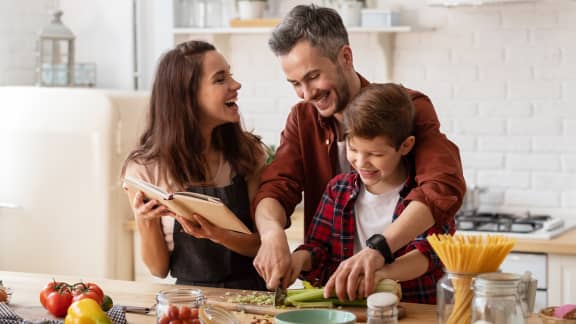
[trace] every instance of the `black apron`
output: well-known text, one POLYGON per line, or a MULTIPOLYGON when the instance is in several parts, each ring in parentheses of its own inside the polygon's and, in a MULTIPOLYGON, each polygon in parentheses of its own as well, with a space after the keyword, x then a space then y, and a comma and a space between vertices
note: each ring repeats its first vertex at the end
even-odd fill
MULTIPOLYGON (((215 243, 208 239, 198 239, 184 232, 181 225, 176 220, 173 234, 174 248, 170 257, 170 267, 171 275, 177 279, 176 284, 193 285, 237 289, 266 290, 266 285, 253 266, 253 257, 249 257, 238 254, 221 245, 215 243)), ((221 187, 189 187, 186 191, 204 194, 220 198, 225 205, 253 232, 255 227, 250 215, 250 202, 246 182, 243 177, 236 175, 229 186, 221 187)))

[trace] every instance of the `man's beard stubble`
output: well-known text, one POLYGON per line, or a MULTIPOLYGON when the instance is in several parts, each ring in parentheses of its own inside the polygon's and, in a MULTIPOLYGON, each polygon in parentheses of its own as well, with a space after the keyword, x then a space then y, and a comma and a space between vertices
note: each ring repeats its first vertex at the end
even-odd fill
POLYGON ((351 99, 350 96, 349 86, 348 82, 345 77, 342 69, 339 65, 337 68, 337 78, 342 81, 337 84, 336 88, 337 100, 335 109, 334 113, 339 113, 343 111, 346 107, 351 99))

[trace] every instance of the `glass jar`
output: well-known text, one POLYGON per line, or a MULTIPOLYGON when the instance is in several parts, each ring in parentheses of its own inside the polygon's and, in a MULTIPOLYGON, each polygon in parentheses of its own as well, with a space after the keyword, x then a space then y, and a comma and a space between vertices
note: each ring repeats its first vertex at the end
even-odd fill
POLYGON ((471 321, 471 313, 470 308, 473 297, 473 291, 471 285, 473 279, 478 273, 465 273, 448 272, 437 282, 437 320, 439 324, 443 324, 447 323, 454 324, 469 324, 471 321))
POLYGON ((398 324, 398 311, 397 306, 398 302, 398 298, 395 294, 386 292, 378 292, 370 295, 367 299, 367 324, 398 324))
POLYGON ((205 303, 206 299, 202 291, 198 289, 184 288, 176 288, 174 289, 163 290, 157 293, 156 298, 156 319, 157 323, 167 323, 173 320, 198 319, 198 308, 205 303))
POLYGON ((521 301, 519 295, 519 290, 520 276, 516 274, 495 272, 493 273, 487 273, 477 276, 474 282, 474 296, 472 304, 472 319, 473 323, 514 324, 524 324, 525 322, 521 301))
POLYGON ((200 307, 199 311, 199 315, 200 323, 205 324, 239 324, 239 321, 235 318, 233 314, 225 309, 217 306, 205 304, 200 307))

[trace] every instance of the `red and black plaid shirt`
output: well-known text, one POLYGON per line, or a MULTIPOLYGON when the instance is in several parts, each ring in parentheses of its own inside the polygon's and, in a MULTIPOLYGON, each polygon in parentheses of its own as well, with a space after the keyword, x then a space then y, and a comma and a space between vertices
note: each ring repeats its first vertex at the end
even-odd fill
MULTIPOLYGON (((312 272, 301 272, 301 279, 306 280, 317 286, 325 285, 340 263, 354 254, 355 220, 355 212, 354 205, 361 189, 362 183, 358 174, 355 171, 338 175, 329 182, 326 188, 306 236, 305 243, 297 248, 297 250, 308 250, 312 256, 312 272)), ((444 225, 435 225, 420 235, 414 240, 394 253, 396 258, 416 249, 430 260, 427 272, 418 278, 401 283, 403 295, 402 301, 407 302, 430 304, 436 304, 436 283, 443 275, 443 265, 426 240, 427 236, 435 233, 442 234, 449 233, 453 234, 455 230, 454 217, 444 225)), ((410 191, 414 185, 414 180, 410 174, 400 194, 400 198, 394 212, 393 221, 399 216, 409 202, 403 199, 410 191)))

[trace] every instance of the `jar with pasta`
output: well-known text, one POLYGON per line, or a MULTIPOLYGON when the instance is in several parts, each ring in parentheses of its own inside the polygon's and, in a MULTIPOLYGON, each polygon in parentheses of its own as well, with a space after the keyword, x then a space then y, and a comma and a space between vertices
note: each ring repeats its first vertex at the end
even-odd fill
POLYGON ((448 272, 437 282, 437 320, 439 324, 469 324, 471 321, 471 305, 473 297, 472 281, 477 273, 467 273, 448 272))

